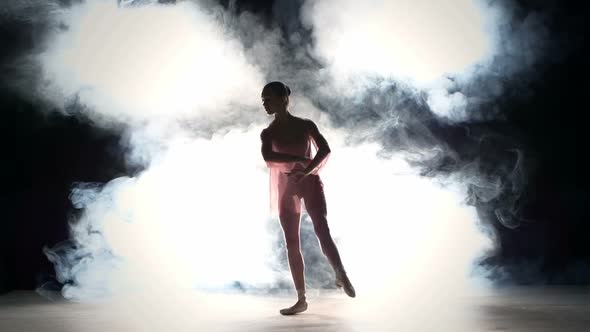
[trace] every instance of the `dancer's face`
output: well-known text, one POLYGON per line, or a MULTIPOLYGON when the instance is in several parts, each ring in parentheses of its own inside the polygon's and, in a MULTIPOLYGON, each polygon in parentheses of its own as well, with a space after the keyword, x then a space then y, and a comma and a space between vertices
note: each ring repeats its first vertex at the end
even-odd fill
POLYGON ((282 97, 272 93, 273 92, 264 89, 261 95, 263 106, 266 112, 270 115, 286 111, 287 105, 288 104, 287 97, 282 97))

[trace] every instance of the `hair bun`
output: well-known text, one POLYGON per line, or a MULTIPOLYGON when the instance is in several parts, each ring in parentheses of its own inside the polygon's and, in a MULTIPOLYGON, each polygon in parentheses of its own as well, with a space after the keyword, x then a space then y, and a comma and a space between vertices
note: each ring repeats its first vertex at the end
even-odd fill
POLYGON ((277 96, 284 97, 290 96, 291 92, 291 89, 285 84, 279 81, 274 81, 265 85, 263 91, 273 92, 272 93, 277 96))

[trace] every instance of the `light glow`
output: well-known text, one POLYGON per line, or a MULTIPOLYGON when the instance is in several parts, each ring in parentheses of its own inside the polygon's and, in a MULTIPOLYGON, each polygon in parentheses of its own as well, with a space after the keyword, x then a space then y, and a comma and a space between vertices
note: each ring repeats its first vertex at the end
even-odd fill
POLYGON ((166 119, 200 115, 212 116, 237 106, 252 106, 252 96, 259 94, 259 88, 263 83, 262 75, 255 66, 245 60, 244 51, 239 43, 226 34, 213 17, 189 2, 182 2, 174 6, 161 6, 155 5, 124 8, 118 8, 115 1, 96 0, 76 6, 62 14, 62 20, 68 24, 67 31, 57 34, 49 44, 49 48, 41 57, 46 76, 64 93, 57 98, 77 94, 82 103, 112 117, 127 116, 127 121, 159 118, 166 119))
POLYGON ((485 23, 482 11, 477 2, 473 0, 444 0, 440 1, 420 0, 397 0, 393 1, 375 0, 362 1, 348 0, 307 0, 304 17, 314 29, 315 51, 320 58, 327 62, 337 81, 347 81, 369 76, 394 78, 404 81, 410 80, 415 84, 427 84, 447 74, 459 73, 483 58, 490 50, 490 41, 485 32, 485 23))

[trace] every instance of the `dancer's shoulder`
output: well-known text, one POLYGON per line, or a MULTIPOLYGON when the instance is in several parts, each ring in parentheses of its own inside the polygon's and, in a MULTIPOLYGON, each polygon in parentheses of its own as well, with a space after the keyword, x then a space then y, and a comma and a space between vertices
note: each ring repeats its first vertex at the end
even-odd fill
POLYGON ((307 128, 312 128, 317 126, 315 124, 311 119, 299 117, 293 116, 294 118, 298 123, 298 124, 307 128))
POLYGON ((268 128, 265 128, 261 131, 260 136, 261 140, 265 140, 269 138, 270 138, 271 133, 270 132, 270 127, 266 127, 268 128))
POLYGON ((303 121, 303 123, 307 131, 311 133, 314 133, 319 131, 317 125, 310 119, 302 119, 303 121))

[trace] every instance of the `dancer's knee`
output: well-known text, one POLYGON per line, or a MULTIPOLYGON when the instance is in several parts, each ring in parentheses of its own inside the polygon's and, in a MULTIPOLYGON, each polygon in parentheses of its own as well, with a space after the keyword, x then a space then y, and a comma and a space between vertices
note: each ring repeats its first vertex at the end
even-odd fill
POLYGON ((297 239, 293 238, 286 238, 285 241, 286 245, 286 249, 290 252, 295 251, 300 251, 300 242, 298 238, 297 239))
POLYGON ((279 211, 279 218, 282 228, 285 230, 296 227, 298 227, 300 218, 300 213, 295 212, 291 211, 281 211, 283 210, 279 211))

